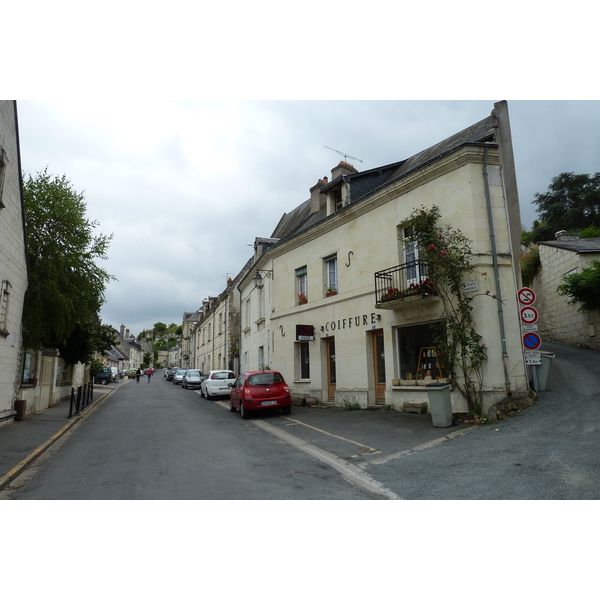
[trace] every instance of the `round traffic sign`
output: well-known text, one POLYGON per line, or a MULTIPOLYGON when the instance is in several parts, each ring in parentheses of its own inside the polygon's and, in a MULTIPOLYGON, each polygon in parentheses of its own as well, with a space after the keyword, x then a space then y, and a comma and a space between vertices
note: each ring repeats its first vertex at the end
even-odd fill
POLYGON ((521 304, 526 305, 530 305, 534 303, 536 298, 535 292, 529 288, 521 288, 518 292, 518 300, 521 304))
POLYGON ((541 345, 541 338, 537 333, 533 332, 529 332, 523 335, 523 345, 526 350, 537 350, 541 345))
POLYGON ((538 321, 539 315, 538 311, 533 307, 523 307, 520 312, 521 318, 521 322, 525 324, 532 324, 538 321))

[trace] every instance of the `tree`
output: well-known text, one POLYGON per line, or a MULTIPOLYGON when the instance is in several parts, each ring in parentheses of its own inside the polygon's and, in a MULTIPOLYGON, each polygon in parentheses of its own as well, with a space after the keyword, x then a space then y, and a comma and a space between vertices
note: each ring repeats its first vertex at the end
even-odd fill
POLYGON ((537 205, 536 210, 540 218, 534 225, 529 241, 535 242, 553 239, 556 231, 564 230, 571 231, 579 231, 591 226, 600 228, 600 172, 593 175, 569 173, 562 173, 553 178, 547 192, 542 194, 536 193, 533 203, 537 205))
POLYGON ((563 277, 563 282, 557 288, 559 294, 569 296, 569 304, 581 303, 581 307, 577 310, 583 311, 600 310, 600 261, 595 260, 590 262, 588 266, 582 269, 580 273, 573 273, 563 277))
POLYGON ((46 169, 33 176, 23 177, 23 187, 30 278, 24 304, 23 325, 24 340, 27 347, 46 346, 60 348, 69 355, 69 362, 86 361, 91 350, 103 348, 106 340, 101 341, 105 333, 98 324, 99 310, 104 301, 104 291, 107 283, 114 278, 96 264, 96 259, 105 259, 111 236, 93 234, 99 222, 86 219, 83 194, 76 192, 66 177, 51 176, 46 169), (74 345, 67 351, 71 341, 74 345))
POLYGON ((154 337, 163 335, 166 331, 167 330, 167 326, 166 324, 161 322, 158 322, 154 324, 154 337))

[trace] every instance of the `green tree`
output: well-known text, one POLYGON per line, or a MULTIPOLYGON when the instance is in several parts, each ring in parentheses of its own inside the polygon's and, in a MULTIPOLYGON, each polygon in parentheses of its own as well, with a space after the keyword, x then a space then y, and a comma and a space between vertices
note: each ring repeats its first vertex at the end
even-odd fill
POLYGON ((96 259, 105 259, 111 236, 93 234, 99 223, 86 219, 83 194, 76 192, 66 176, 52 177, 46 169, 33 176, 23 177, 24 183, 23 187, 30 278, 24 304, 23 321, 23 333, 26 346, 33 347, 40 345, 65 349, 71 336, 77 338, 82 350, 70 352, 70 361, 85 360, 89 355, 89 344, 94 345, 99 339, 96 320, 104 300, 105 285, 114 278, 96 264, 96 259))
POLYGON ((535 194, 534 202, 537 206, 536 210, 539 216, 539 221, 535 221, 529 242, 534 242, 554 239, 554 233, 559 230, 578 231, 591 226, 600 227, 600 172, 593 175, 569 173, 562 173, 553 178, 547 192, 535 194))
POLYGON ((166 324, 161 322, 158 322, 154 324, 154 334, 155 338, 157 335, 159 336, 164 334, 167 329, 167 325, 166 324))
POLYGON ((580 303, 579 311, 589 310, 600 310, 600 261, 595 260, 590 262, 588 266, 582 269, 580 273, 575 273, 564 276, 563 281, 557 288, 558 294, 569 296, 569 304, 580 303))

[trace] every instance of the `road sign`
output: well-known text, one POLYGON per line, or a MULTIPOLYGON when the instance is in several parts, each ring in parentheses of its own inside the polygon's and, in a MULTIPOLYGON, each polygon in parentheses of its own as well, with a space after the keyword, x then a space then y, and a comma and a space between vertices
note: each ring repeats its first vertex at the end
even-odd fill
POLYGON ((527 306, 522 308, 520 312, 521 318, 521 322, 525 324, 532 324, 538 321, 539 316, 538 312, 535 308, 530 306, 527 306))
POLYGON ((537 350, 541 345, 541 338, 537 333, 533 332, 528 332, 523 335, 523 345, 526 350, 537 350))
POLYGON ((525 361, 527 365, 541 365, 541 352, 536 350, 537 351, 529 351, 527 349, 524 353, 525 361))
POLYGON ((528 332, 533 332, 538 331, 538 325, 536 324, 523 324, 522 322, 521 326, 521 330, 523 334, 527 333, 528 332))
POLYGON ((521 288, 518 292, 518 301, 522 304, 527 306, 532 305, 535 301, 536 297, 535 293, 532 289, 528 288, 521 288))

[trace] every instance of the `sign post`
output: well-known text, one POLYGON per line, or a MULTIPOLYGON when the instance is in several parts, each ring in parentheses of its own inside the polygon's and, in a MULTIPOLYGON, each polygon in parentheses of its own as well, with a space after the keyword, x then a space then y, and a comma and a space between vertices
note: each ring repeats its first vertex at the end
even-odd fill
POLYGON ((536 323, 539 317, 538 311, 532 306, 536 299, 535 292, 529 288, 521 288, 516 295, 521 306, 520 311, 521 330, 525 364, 531 367, 534 391, 538 392, 537 371, 537 366, 541 364, 541 354, 539 350, 541 343, 541 337, 536 333, 537 329, 536 323))

